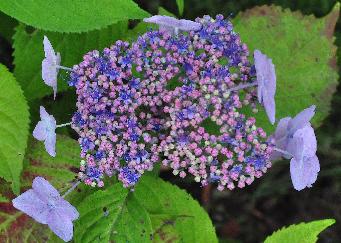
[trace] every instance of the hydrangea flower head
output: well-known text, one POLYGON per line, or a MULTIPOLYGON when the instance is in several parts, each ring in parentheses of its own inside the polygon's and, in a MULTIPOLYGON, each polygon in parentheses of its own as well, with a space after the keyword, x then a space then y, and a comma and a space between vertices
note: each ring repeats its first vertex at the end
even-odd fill
MULTIPOLYGON (((253 182, 255 178, 261 177, 271 165, 269 157, 272 151, 272 144, 267 143, 265 131, 255 125, 255 119, 246 117, 239 112, 243 105, 253 105, 254 89, 247 90, 244 100, 240 100, 239 92, 226 92, 228 88, 253 79, 252 66, 248 59, 249 53, 246 45, 242 43, 239 36, 234 32, 231 22, 218 14, 215 19, 208 16, 196 19, 197 31, 181 32, 176 36, 162 30, 148 31, 131 44, 119 41, 102 52, 92 51, 86 54, 80 64, 74 66, 71 76, 71 83, 75 86, 78 97, 77 111, 73 117, 72 127, 80 136, 79 142, 82 148, 81 156, 83 160, 80 167, 80 177, 89 185, 103 186, 102 177, 116 175, 125 187, 134 186, 145 171, 152 170, 154 165, 163 157, 162 163, 172 168, 173 173, 182 177, 193 176, 195 181, 205 185, 211 182, 217 182, 219 190, 242 187, 253 182), (210 134, 204 124, 209 120, 219 127, 220 135, 210 134), (175 78, 178 82, 175 86, 172 82, 175 78)), ((172 18, 156 16, 146 21, 158 21, 169 27, 179 27, 179 20, 172 18)))
POLYGON ((56 155, 55 149, 56 139, 56 131, 55 133, 56 126, 56 122, 55 118, 51 115, 48 114, 43 106, 40 106, 40 117, 41 119, 36 126, 33 132, 33 136, 38 140, 40 141, 44 141, 45 146, 46 150, 51 156, 55 157, 56 155))
POLYGON ((320 166, 319 161, 316 155, 317 143, 313 128, 309 125, 307 125, 302 128, 298 129, 294 134, 292 138, 289 139, 287 151, 293 155, 293 156, 290 162, 290 170, 292 182, 296 190, 301 190, 307 187, 311 187, 314 182, 316 181, 318 173, 320 170, 320 166))
POLYGON ((254 51, 255 66, 257 78, 258 87, 257 91, 258 95, 258 100, 264 107, 270 121, 273 125, 275 122, 275 104, 276 82, 276 77, 274 63, 273 65, 272 60, 258 50, 254 51))
POLYGON ((179 30, 182 31, 197 31, 201 29, 201 25, 200 23, 184 19, 179 20, 173 17, 168 16, 156 15, 151 17, 144 19, 144 22, 156 24, 160 26, 160 31, 165 31, 170 33, 170 34, 174 33, 177 35, 179 30))
POLYGON ((45 84, 53 88, 54 94, 54 98, 56 97, 57 87, 57 77, 61 60, 60 53, 56 54, 50 42, 46 36, 44 36, 44 40, 43 41, 45 57, 42 62, 42 78, 45 84))
POLYGON ((43 224, 47 224, 52 231, 59 237, 66 242, 71 240, 73 236, 73 225, 72 221, 78 219, 79 215, 78 211, 67 201, 62 198, 57 190, 47 181, 41 177, 36 177, 33 182, 32 188, 12 200, 13 206, 18 209, 22 211, 31 217, 38 222, 43 224))

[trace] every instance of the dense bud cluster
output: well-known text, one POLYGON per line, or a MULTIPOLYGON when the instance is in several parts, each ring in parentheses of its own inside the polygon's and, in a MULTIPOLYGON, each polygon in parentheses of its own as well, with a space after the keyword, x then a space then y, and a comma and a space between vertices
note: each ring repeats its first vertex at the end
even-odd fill
POLYGON ((255 111, 256 91, 254 85, 242 90, 232 89, 241 84, 253 83, 255 79, 255 69, 248 59, 249 53, 247 47, 233 30, 231 22, 219 15, 214 19, 208 16, 197 18, 196 22, 201 24, 200 30, 181 33, 175 35, 166 31, 150 31, 141 36, 132 44, 120 40, 102 52, 94 51, 87 53, 80 64, 74 66, 69 83, 76 86, 78 98, 77 105, 78 111, 73 115, 72 126, 80 135, 79 142, 82 149, 81 176, 86 184, 103 186, 102 176, 116 174, 125 186, 133 186, 145 170, 152 170, 155 163, 162 161, 163 165, 171 167, 174 174, 184 177, 189 174, 194 176, 194 180, 205 185, 211 182, 218 182, 218 189, 233 189, 236 182, 239 187, 243 187, 262 175, 271 165, 269 158, 273 145, 266 143, 266 134, 262 129, 256 127, 254 118, 244 116, 243 109, 246 105, 255 111))

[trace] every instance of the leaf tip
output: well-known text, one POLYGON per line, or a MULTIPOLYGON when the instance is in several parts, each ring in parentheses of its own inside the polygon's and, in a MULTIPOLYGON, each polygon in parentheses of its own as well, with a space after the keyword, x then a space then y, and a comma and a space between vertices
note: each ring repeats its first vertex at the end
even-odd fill
POLYGON ((340 11, 340 5, 341 5, 339 1, 337 1, 334 6, 333 9, 333 11, 340 11))
POLYGON ((328 227, 336 223, 336 220, 334 219, 323 219, 325 220, 320 220, 323 221, 325 223, 326 227, 328 227))
POLYGON ((340 5, 341 5, 339 1, 338 0, 328 15, 325 16, 325 29, 324 34, 326 35, 328 39, 333 39, 334 32, 337 21, 340 15, 340 5))

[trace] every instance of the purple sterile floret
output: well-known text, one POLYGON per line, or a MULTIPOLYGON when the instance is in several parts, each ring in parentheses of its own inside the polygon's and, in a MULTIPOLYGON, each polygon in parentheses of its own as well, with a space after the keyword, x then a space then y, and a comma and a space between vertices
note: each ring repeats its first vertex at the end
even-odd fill
POLYGON ((148 18, 144 18, 144 22, 156 24, 160 26, 160 31, 164 31, 170 33, 170 34, 175 33, 176 35, 179 30, 184 31, 197 31, 201 29, 201 24, 196 22, 184 19, 179 20, 173 17, 168 16, 156 15, 148 18))
MULTIPOLYGON (((310 126, 310 121, 314 115, 316 107, 317 106, 313 105, 308 108, 305 109, 299 113, 293 118, 289 117, 282 118, 279 122, 278 124, 275 132, 271 137, 274 141, 276 148, 286 151, 287 149, 289 139, 293 137, 293 136, 297 130, 305 127, 306 126, 310 126)), ((275 152, 271 155, 273 161, 274 160, 277 159, 281 157, 281 153, 275 152)))
POLYGON ((74 207, 67 201, 62 198, 59 193, 48 181, 41 177, 36 177, 33 182, 32 188, 23 193, 14 199, 12 201, 14 207, 30 216, 38 222, 43 224, 47 224, 52 231, 59 237, 66 242, 71 240, 73 236, 73 226, 72 221, 78 219, 79 214, 76 208, 74 207))
POLYGON ((289 139, 287 151, 293 155, 293 156, 290 162, 290 170, 292 182, 296 190, 301 190, 307 187, 311 187, 314 182, 316 181, 318 173, 320 169, 319 161, 316 155, 317 145, 315 134, 313 129, 310 125, 306 125, 306 126, 298 130, 294 133, 293 137, 289 139))
POLYGON ((273 125, 275 122, 275 112, 276 108, 275 104, 276 82, 276 77, 274 63, 273 65, 272 60, 258 50, 254 51, 255 66, 258 86, 257 90, 258 100, 264 107, 270 121, 273 125))
POLYGON ((287 133, 291 136, 299 129, 303 128, 309 124, 310 124, 310 120, 312 119, 315 114, 316 105, 313 105, 308 108, 305 109, 299 113, 293 118, 290 120, 289 120, 287 129, 288 129, 287 133))
POLYGON ((61 60, 60 53, 56 54, 50 42, 46 36, 44 36, 44 40, 43 41, 45 57, 42 62, 42 78, 45 84, 53 88, 54 94, 54 98, 56 97, 57 87, 57 77, 59 68, 58 67, 60 64, 61 60))
POLYGON ((41 119, 36 126, 33 132, 33 136, 38 140, 40 141, 44 141, 46 151, 52 156, 55 157, 56 155, 55 149, 56 139, 56 135, 55 131, 56 127, 56 122, 55 118, 51 115, 48 114, 43 106, 40 106, 40 117, 41 119))
POLYGON ((289 117, 284 118, 279 121, 276 131, 269 139, 275 144, 275 149, 271 156, 272 160, 280 158, 282 156, 288 159, 291 159, 290 166, 291 177, 295 190, 301 190, 307 187, 311 187, 314 182, 316 181, 318 173, 320 169, 319 161, 316 155, 317 147, 317 143, 315 134, 310 122, 315 113, 315 106, 313 105, 310 107, 305 109, 293 118, 289 117))

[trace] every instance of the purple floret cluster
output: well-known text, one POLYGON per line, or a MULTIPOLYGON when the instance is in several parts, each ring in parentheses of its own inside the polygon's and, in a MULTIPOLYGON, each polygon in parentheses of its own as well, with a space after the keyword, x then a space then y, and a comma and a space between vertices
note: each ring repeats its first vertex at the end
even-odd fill
POLYGON ((257 90, 253 85, 242 90, 232 89, 238 85, 253 84, 256 79, 255 67, 249 60, 249 52, 247 46, 241 42, 239 35, 234 32, 230 21, 219 15, 214 19, 208 16, 197 18, 196 22, 201 24, 200 30, 179 33, 175 35, 167 31, 153 30, 144 34, 131 44, 127 42, 119 41, 102 52, 94 51, 87 53, 80 64, 74 66, 70 77, 69 84, 76 87, 78 97, 77 110, 72 119, 72 127, 78 133, 82 159, 79 176, 86 184, 103 187, 103 177, 116 175, 126 188, 135 185, 145 171, 151 171, 156 163, 160 163, 171 168, 174 174, 183 178, 190 175, 204 186, 211 182, 217 182, 219 190, 243 187, 262 175, 272 165, 269 159, 274 145, 267 142, 267 137, 262 128, 257 128, 255 118, 245 116, 243 112, 247 106, 256 112, 257 90))

